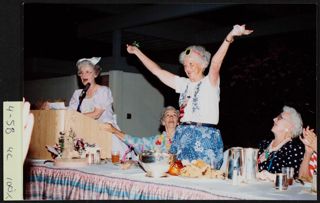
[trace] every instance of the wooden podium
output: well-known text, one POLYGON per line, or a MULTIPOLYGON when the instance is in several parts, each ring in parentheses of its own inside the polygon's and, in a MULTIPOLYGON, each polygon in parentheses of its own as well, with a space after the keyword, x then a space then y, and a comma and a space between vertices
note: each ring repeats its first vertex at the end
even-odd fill
POLYGON ((46 145, 53 146, 57 143, 60 136, 60 132, 65 132, 67 136, 71 128, 75 133, 78 138, 83 138, 86 143, 87 141, 90 145, 95 143, 100 148, 101 158, 111 158, 112 134, 108 132, 103 130, 103 123, 102 123, 73 110, 34 110, 30 111, 34 114, 35 121, 28 153, 28 158, 35 159, 52 159, 50 154, 45 147, 46 145))

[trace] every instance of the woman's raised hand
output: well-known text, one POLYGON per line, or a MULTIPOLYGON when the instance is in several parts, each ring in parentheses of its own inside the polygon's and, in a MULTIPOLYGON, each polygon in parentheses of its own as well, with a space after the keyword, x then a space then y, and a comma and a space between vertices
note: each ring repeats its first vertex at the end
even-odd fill
POLYGON ((252 33, 254 31, 252 30, 248 30, 245 28, 245 24, 241 25, 242 26, 238 25, 234 25, 232 30, 231 33, 232 36, 237 36, 248 35, 252 33))
POLYGON ((299 137, 301 141, 302 141, 306 148, 306 150, 311 151, 317 151, 317 137, 315 133, 314 134, 314 129, 310 129, 308 125, 307 128, 303 129, 303 137, 299 137))
POLYGON ((127 52, 131 54, 135 54, 138 49, 136 46, 126 44, 128 45, 126 45, 127 47, 127 52))

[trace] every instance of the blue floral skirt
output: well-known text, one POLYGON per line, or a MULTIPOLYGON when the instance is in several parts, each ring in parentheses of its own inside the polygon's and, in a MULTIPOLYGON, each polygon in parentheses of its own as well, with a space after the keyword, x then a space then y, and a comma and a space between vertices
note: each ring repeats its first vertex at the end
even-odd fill
POLYGON ((223 143, 219 129, 212 127, 208 127, 189 125, 179 125, 176 130, 172 143, 171 147, 169 151, 170 153, 175 154, 178 160, 189 160, 189 161, 201 159, 216 169, 220 169, 223 162, 223 143))

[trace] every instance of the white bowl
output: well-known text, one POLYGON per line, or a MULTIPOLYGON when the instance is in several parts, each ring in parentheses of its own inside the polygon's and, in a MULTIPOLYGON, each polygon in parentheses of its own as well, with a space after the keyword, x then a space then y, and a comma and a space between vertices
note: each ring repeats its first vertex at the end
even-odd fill
POLYGON ((155 153, 148 151, 146 152, 144 152, 139 155, 139 162, 146 172, 147 172, 147 176, 158 178, 160 177, 167 176, 167 173, 166 173, 169 169, 170 166, 169 161, 169 154, 165 153, 155 153))

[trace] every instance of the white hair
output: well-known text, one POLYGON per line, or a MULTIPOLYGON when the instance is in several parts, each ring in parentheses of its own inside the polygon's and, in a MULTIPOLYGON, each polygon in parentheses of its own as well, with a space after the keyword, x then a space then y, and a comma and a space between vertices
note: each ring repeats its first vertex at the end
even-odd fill
POLYGON ((300 113, 299 113, 293 108, 288 106, 284 106, 283 108, 283 112, 285 112, 289 113, 293 126, 292 135, 293 138, 297 137, 302 133, 303 125, 302 119, 300 113))
POLYGON ((209 64, 211 56, 210 52, 206 51, 205 47, 193 45, 188 47, 184 50, 184 51, 180 53, 179 58, 179 62, 182 64, 184 64, 185 57, 187 56, 200 63, 203 69, 205 69, 209 64))
POLYGON ((180 110, 178 110, 172 106, 167 106, 167 107, 163 109, 160 119, 161 124, 164 120, 165 114, 165 113, 170 110, 171 110, 175 111, 178 117, 179 117, 180 112, 178 111, 180 110))
POLYGON ((99 75, 101 71, 101 67, 99 65, 95 64, 90 60, 82 60, 80 59, 76 64, 76 65, 78 69, 78 73, 80 72, 81 68, 83 65, 87 65, 91 66, 94 70, 97 76, 98 75, 99 75))

